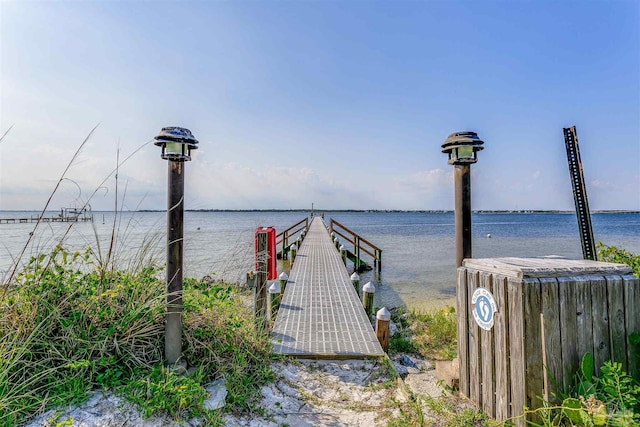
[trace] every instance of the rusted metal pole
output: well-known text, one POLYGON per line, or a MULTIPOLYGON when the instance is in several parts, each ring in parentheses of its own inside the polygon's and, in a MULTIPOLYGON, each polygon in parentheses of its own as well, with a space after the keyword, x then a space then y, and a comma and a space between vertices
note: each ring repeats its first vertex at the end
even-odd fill
POLYGON ((472 237, 471 230, 472 226, 471 215, 471 195, 470 164, 454 165, 455 204, 455 230, 456 252, 456 268, 461 267, 463 259, 472 257, 472 237))
POLYGON ((167 233, 167 259, 166 274, 167 296, 167 307, 165 327, 165 356, 168 366, 176 365, 181 357, 182 325, 181 317, 182 309, 183 248, 184 187, 183 162, 170 160, 168 164, 167 233))

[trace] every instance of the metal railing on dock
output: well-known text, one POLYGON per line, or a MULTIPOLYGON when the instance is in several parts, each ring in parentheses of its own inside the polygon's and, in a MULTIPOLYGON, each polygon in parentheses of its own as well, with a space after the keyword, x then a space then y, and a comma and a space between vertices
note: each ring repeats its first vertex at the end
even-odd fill
POLYGON ((363 271, 371 268, 361 259, 361 253, 363 252, 373 258, 373 268, 379 273, 381 273, 381 269, 382 249, 373 244, 337 221, 333 219, 330 220, 329 232, 341 237, 353 246, 353 252, 347 251, 347 256, 353 261, 355 270, 358 271, 363 271))
POLYGON ((310 218, 306 217, 282 232, 276 235, 276 248, 281 245, 281 250, 277 252, 277 257, 281 259, 288 259, 288 254, 292 245, 296 242, 298 236, 303 232, 308 234, 309 226, 309 219, 310 218))

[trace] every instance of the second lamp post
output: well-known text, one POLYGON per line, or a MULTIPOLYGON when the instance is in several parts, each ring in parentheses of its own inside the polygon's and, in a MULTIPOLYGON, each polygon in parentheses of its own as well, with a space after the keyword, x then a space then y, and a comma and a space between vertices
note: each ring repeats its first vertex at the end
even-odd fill
POLYGON ((191 150, 197 148, 198 141, 194 137, 190 130, 178 127, 164 127, 155 138, 155 145, 162 147, 161 157, 168 161, 167 229, 167 253, 166 268, 167 308, 165 322, 165 360, 167 365, 176 367, 181 357, 182 325, 181 317, 182 311, 183 246, 184 189, 184 162, 191 160, 191 150))
POLYGON ((472 257, 471 214, 471 192, 470 165, 477 162, 477 152, 483 149, 484 142, 480 140, 475 132, 464 131, 450 134, 442 145, 442 152, 449 155, 448 163, 454 166, 455 208, 456 252, 456 268, 461 267, 463 259, 472 257))

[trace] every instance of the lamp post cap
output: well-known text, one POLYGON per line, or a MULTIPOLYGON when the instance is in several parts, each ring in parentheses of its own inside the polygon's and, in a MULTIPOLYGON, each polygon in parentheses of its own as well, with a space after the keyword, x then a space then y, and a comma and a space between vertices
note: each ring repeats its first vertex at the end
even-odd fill
POLYGON ((157 141, 154 144, 157 146, 161 146, 169 142, 175 142, 184 144, 189 145, 191 149, 197 149, 198 140, 193 136, 192 132, 188 129, 180 127, 170 126, 172 127, 163 127, 158 135, 153 138, 157 141))
POLYGON ((479 151, 483 149, 482 145, 485 143, 478 136, 476 132, 468 131, 458 131, 450 134, 442 145, 442 152, 446 153, 450 152, 453 148, 463 146, 473 146, 475 151, 479 151))
POLYGON ((282 280, 287 280, 289 277, 287 273, 286 272, 282 272, 279 276, 279 279, 282 280))

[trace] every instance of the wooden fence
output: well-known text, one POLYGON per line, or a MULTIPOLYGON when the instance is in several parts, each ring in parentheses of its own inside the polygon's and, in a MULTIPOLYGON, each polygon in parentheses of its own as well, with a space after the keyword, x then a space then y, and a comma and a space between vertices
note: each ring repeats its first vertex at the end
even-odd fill
MULTIPOLYGON (((556 259, 495 258, 491 259, 466 259, 457 272, 458 346, 460 368, 460 391, 480 406, 488 415, 501 421, 522 415, 524 407, 535 409, 542 406, 542 399, 553 401, 556 387, 563 389, 570 385, 583 355, 588 352, 593 354, 598 369, 606 359, 621 362, 625 370, 633 375, 640 375, 640 347, 629 342, 629 335, 640 330, 640 279, 632 275, 628 265, 556 259), (494 309, 487 309, 485 317, 477 304, 486 292, 477 288, 483 288, 491 294, 495 303, 494 309), (484 322, 492 311, 491 326, 484 322)), ((516 426, 526 426, 526 419, 538 422, 535 416, 515 418, 516 426)))

